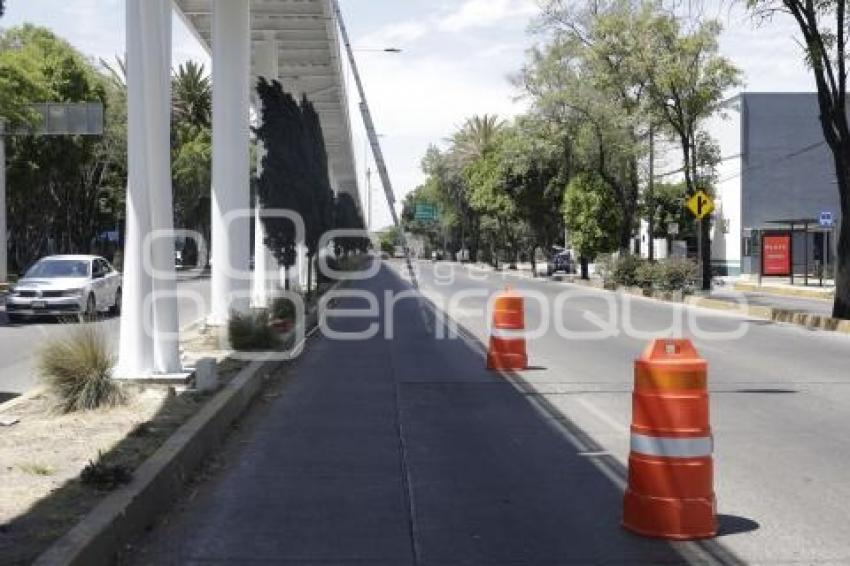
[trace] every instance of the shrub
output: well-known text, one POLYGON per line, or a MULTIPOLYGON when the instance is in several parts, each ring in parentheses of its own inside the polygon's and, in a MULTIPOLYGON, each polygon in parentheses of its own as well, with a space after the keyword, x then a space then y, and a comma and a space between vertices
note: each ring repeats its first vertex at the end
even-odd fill
POLYGON ((90 461, 83 470, 80 477, 82 483, 100 491, 111 491, 122 485, 128 484, 132 479, 132 471, 127 467, 123 465, 109 465, 104 462, 103 454, 99 453, 96 461, 90 461))
POLYGON ((112 353, 102 332, 92 325, 75 326, 64 336, 52 339, 43 346, 39 354, 38 363, 39 371, 49 390, 58 400, 57 409, 65 413, 115 406, 126 401, 126 396, 121 386, 112 379, 112 373, 115 363, 115 357, 112 353))
POLYGON ((271 317, 278 320, 290 320, 295 318, 295 307, 292 301, 289 299, 281 297, 274 300, 271 309, 271 317))
POLYGON ((692 290, 700 276, 698 264, 693 260, 681 258, 669 258, 659 263, 659 272, 656 284, 657 288, 663 291, 677 291, 688 292, 692 290))
POLYGON ((246 314, 233 313, 228 325, 228 335, 231 347, 237 351, 252 351, 271 350, 277 348, 280 344, 279 336, 270 325, 270 317, 268 311, 258 311, 246 314))
POLYGON ((639 284, 637 273, 638 268, 641 263, 640 258, 632 255, 624 255, 614 260, 612 270, 612 279, 616 285, 627 287, 633 287, 639 284))
POLYGON ((635 284, 645 290, 651 290, 657 287, 660 281, 663 277, 663 268, 661 264, 644 260, 640 260, 636 267, 634 276, 635 280, 635 284))

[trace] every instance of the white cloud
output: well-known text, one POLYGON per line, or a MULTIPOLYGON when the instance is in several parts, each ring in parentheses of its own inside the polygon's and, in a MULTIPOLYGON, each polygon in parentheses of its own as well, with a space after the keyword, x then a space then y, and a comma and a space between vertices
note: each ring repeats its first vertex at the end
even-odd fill
POLYGON ((428 22, 413 21, 406 21, 387 25, 358 39, 358 43, 357 47, 375 47, 382 48, 388 46, 402 45, 413 42, 426 36, 430 30, 430 26, 428 22))
POLYGON ((450 32, 458 32, 474 28, 483 28, 490 27, 510 19, 526 19, 538 13, 539 9, 532 0, 466 0, 459 8, 441 17, 438 24, 440 30, 450 32))

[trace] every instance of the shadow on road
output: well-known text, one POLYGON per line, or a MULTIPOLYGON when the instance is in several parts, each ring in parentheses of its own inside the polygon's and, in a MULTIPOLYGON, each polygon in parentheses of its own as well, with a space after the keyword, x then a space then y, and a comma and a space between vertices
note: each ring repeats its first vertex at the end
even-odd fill
POLYGON ((13 399, 19 396, 18 394, 12 393, 0 392, 0 404, 4 403, 13 399))
POLYGON ((750 519, 732 515, 724 515, 718 515, 719 530, 718 537, 728 536, 733 535, 746 533, 754 531, 760 528, 760 524, 750 519))
MULTIPOLYGON (((620 461, 571 420, 569 416, 537 392, 528 373, 502 372, 498 379, 511 384, 526 400, 525 411, 533 414, 541 423, 545 420, 560 432, 560 443, 550 439, 548 448, 541 452, 513 455, 527 464, 530 470, 538 469, 532 460, 543 458, 548 466, 561 467, 565 480, 563 486, 563 498, 555 497, 549 500, 553 517, 565 512, 572 517, 580 517, 596 526, 595 531, 584 532, 569 528, 568 522, 564 522, 564 536, 573 538, 574 550, 583 549, 587 553, 597 544, 611 545, 594 556, 600 563, 637 561, 644 564, 671 563, 742 565, 746 563, 716 539, 690 542, 670 542, 640 537, 624 531, 620 526, 623 491, 627 482, 628 470, 620 461), (571 482, 567 478, 576 466, 591 467, 593 477, 571 482)), ((729 536, 759 529, 758 523, 749 519, 726 515, 718 515, 722 536, 729 536)), ((464 341, 468 346, 468 352, 476 357, 479 364, 483 367, 486 347, 473 333, 458 323, 464 341)), ((493 428, 502 428, 506 439, 511 438, 510 427, 507 423, 496 423, 493 428)), ((578 551, 579 562, 590 557, 578 551)), ((520 419, 520 408, 516 407, 513 414, 520 419)), ((569 558, 574 562, 577 556, 573 554, 569 558)), ((522 415, 522 421, 530 417, 522 415)))

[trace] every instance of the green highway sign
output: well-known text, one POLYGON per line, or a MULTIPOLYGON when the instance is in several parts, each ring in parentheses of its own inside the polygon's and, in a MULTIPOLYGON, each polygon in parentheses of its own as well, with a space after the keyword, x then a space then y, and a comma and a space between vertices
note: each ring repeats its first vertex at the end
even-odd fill
POLYGON ((436 221, 438 218, 438 211, 436 205, 419 203, 415 207, 415 219, 419 221, 436 221))

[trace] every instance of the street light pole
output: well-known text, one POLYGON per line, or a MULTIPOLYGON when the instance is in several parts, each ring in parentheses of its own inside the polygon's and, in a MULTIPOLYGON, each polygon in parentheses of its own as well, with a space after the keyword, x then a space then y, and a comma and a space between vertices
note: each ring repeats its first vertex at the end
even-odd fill
POLYGON ((647 194, 647 202, 649 211, 648 220, 648 258, 651 263, 655 260, 655 244, 654 240, 655 224, 655 196, 654 192, 655 172, 654 168, 655 164, 655 134, 654 125, 650 122, 649 131, 649 176, 647 194))
POLYGON ((367 166, 366 177, 367 205, 367 232, 371 232, 372 226, 372 203, 371 168, 367 166))
POLYGON ((6 184, 6 154, 5 123, 0 119, 0 284, 6 283, 8 278, 8 265, 7 261, 8 253, 7 230, 6 184))
MULTIPOLYGON (((396 200, 383 152, 368 103, 363 83, 360 75, 348 32, 346 28, 338 0, 333 0, 332 5, 336 18, 341 37, 345 46, 352 72, 361 102, 360 109, 367 135, 371 145, 375 163, 384 188, 388 206, 394 225, 397 229, 399 242, 404 250, 411 278, 416 286, 416 281, 408 247, 403 232, 399 216, 395 206, 396 200)), ((389 53, 398 53, 402 50, 394 48, 382 50, 389 53)))

